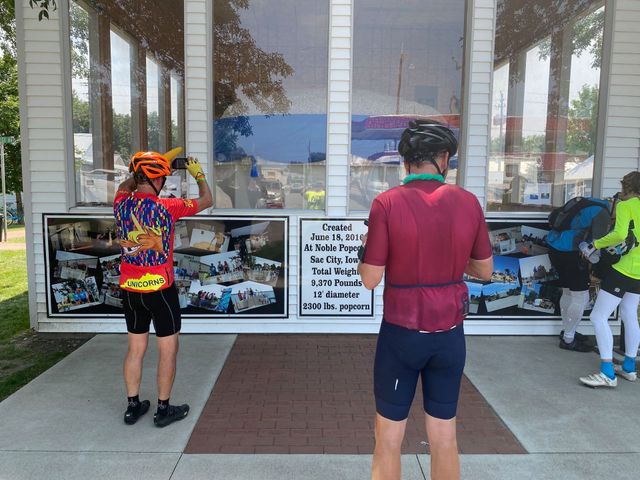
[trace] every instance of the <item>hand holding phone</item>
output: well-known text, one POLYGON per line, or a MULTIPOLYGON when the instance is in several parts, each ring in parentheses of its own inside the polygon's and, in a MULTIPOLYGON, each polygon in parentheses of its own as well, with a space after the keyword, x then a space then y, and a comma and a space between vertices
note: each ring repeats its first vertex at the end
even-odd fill
POLYGON ((188 158, 185 164, 186 169, 197 182, 203 181, 205 179, 205 175, 201 166, 196 158, 192 157, 188 157, 188 158))
POLYGON ((186 169, 186 165, 187 159, 186 157, 177 157, 172 161, 171 166, 172 170, 184 170, 186 169))

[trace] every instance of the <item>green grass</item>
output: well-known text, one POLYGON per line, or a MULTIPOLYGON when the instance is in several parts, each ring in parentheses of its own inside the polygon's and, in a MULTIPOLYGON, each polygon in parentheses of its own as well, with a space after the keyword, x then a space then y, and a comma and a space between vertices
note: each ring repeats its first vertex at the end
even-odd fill
POLYGON ((0 253, 0 345, 7 343, 17 334, 29 329, 28 303, 27 290, 26 252, 22 250, 7 250, 0 253))
POLYGON ((55 364, 84 342, 88 337, 69 341, 57 336, 52 337, 36 333, 30 329, 28 306, 26 255, 25 250, 0 250, 0 401, 7 397, 55 364))

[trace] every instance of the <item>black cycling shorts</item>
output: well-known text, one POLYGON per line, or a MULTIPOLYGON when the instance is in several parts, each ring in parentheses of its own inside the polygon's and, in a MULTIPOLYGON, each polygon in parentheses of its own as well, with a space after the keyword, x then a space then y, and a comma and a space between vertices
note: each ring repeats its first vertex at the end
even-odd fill
POLYGON ((464 330, 462 324, 449 331, 430 333, 423 333, 388 323, 383 320, 378 338, 374 368, 374 389, 377 413, 390 420, 399 421, 407 419, 415 393, 419 375, 422 379, 423 401, 424 411, 431 416, 440 419, 450 419, 456 416, 460 387, 466 356, 464 330))
POLYGON ((580 252, 576 251, 564 252, 553 249, 549 249, 549 256, 552 264, 558 273, 559 280, 551 283, 564 288, 567 288, 572 291, 585 291, 589 289, 590 277, 588 261, 582 257, 580 252))
POLYGON ((611 268, 610 272, 601 283, 601 289, 619 298, 623 297, 625 293, 640 294, 640 280, 629 277, 621 273, 614 268, 611 268))
POLYGON ((180 332, 181 326, 181 316, 177 290, 174 283, 170 287, 155 292, 145 293, 140 293, 123 290, 123 303, 128 332, 136 334, 148 333, 152 320, 157 337, 166 337, 180 332))

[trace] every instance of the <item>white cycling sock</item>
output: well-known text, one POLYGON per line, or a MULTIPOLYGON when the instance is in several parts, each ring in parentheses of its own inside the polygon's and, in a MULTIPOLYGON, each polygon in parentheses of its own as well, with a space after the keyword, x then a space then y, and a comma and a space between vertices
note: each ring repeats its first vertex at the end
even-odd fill
POLYGON ((560 305, 562 316, 564 332, 564 340, 567 344, 573 341, 577 327, 583 315, 586 306, 589 300, 589 294, 588 290, 582 291, 571 291, 563 288, 563 297, 561 298, 560 305), (562 313, 563 307, 563 301, 566 295, 568 298, 564 313, 562 313), (567 290, 568 295, 564 294, 565 290, 567 290))
POLYGON ((567 288, 562 288, 562 295, 559 304, 560 308, 560 312, 563 322, 563 330, 566 325, 565 321, 566 315, 566 311, 571 301, 570 294, 570 290, 567 288))
POLYGON ((601 359, 611 360, 613 357, 613 337, 611 329, 608 323, 608 319, 618 305, 621 301, 621 299, 601 289, 598 294, 597 299, 591 314, 590 319, 594 327, 598 347, 601 359))
POLYGON ((640 295, 631 293, 625 293, 620 304, 620 315, 625 327, 625 355, 634 359, 637 355, 640 344, 640 327, 638 323, 638 305, 640 301, 640 295))

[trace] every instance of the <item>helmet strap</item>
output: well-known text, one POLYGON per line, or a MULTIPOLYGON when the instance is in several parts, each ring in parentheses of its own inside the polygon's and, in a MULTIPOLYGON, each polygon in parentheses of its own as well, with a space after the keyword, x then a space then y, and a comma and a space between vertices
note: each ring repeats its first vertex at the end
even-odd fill
MULTIPOLYGON (((430 160, 431 162, 435 167, 439 175, 443 176, 443 177, 445 176, 440 168, 436 159, 431 158, 430 160)), ((446 169, 445 170, 446 172, 446 169)))
POLYGON ((149 179, 147 176, 147 182, 149 183, 156 194, 156 196, 159 196, 161 191, 164 187, 166 182, 166 176, 164 176, 162 181, 162 185, 158 190, 156 187, 152 179, 149 179))

